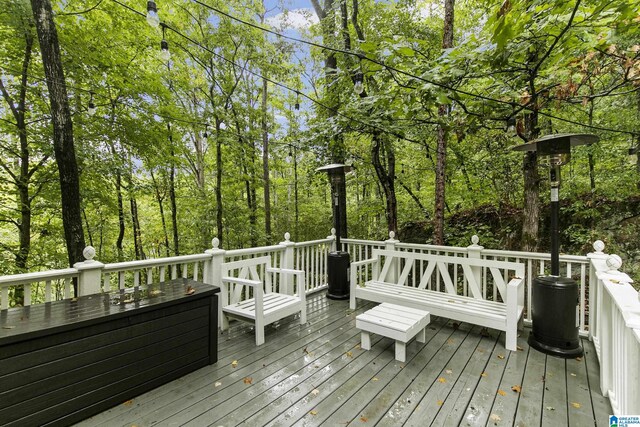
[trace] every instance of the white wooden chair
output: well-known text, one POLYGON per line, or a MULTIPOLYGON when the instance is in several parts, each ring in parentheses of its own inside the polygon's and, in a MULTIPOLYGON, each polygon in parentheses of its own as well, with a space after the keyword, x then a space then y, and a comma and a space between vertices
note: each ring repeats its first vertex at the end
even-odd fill
POLYGON ((220 295, 221 317, 221 330, 228 329, 229 318, 235 319, 255 324, 256 345, 262 345, 265 341, 264 330, 265 326, 288 316, 300 313, 300 324, 306 323, 306 284, 304 271, 278 268, 271 267, 271 256, 263 256, 231 262, 221 264, 221 290, 220 295))

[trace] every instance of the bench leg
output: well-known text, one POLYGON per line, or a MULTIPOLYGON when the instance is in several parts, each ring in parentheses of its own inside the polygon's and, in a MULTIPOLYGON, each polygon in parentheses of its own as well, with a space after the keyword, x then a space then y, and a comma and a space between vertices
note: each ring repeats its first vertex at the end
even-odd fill
POLYGON ((421 343, 425 343, 426 341, 426 327, 419 332, 418 333, 416 338, 417 342, 421 343))
POLYGON ((517 329, 514 327, 509 327, 511 328, 507 328, 506 334, 505 345, 506 349, 512 351, 516 351, 517 349, 517 329))
POLYGON ((370 350, 371 348, 371 344, 369 332, 363 331, 361 333, 361 348, 365 350, 370 350))
POLYGON ((405 362, 406 360, 406 343, 400 341, 396 341, 395 344, 395 359, 401 362, 405 362))

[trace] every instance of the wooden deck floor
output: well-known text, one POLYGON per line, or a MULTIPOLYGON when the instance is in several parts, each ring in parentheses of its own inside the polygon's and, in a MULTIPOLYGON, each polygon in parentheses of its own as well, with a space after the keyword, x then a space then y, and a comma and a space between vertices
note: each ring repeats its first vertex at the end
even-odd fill
POLYGON ((225 426, 245 425, 252 426, 326 425, 391 426, 494 426, 565 426, 608 425, 609 403, 598 391, 599 367, 592 344, 584 339, 585 354, 584 358, 567 360, 546 356, 530 348, 526 342, 527 331, 518 339, 519 351, 509 352, 504 349, 504 335, 494 331, 483 331, 475 326, 434 318, 427 331, 426 345, 412 341, 407 347, 407 363, 394 361, 393 341, 372 335, 372 350, 360 350, 360 335, 355 326, 355 316, 372 306, 361 302, 356 312, 349 311, 347 302, 327 300, 322 293, 308 298, 308 324, 303 327, 293 319, 267 329, 266 344, 256 348, 253 334, 247 326, 237 325, 221 336, 218 362, 140 396, 80 423, 85 426, 148 426, 152 425, 225 426))

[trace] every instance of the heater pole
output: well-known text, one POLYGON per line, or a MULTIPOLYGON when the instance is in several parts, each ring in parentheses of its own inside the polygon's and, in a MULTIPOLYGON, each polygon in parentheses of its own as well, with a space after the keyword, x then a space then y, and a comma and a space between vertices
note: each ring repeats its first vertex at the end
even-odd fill
POLYGON ((559 198, 560 176, 560 165, 552 165, 550 168, 550 179, 551 185, 550 196, 550 231, 551 253, 551 276, 559 276, 559 198))

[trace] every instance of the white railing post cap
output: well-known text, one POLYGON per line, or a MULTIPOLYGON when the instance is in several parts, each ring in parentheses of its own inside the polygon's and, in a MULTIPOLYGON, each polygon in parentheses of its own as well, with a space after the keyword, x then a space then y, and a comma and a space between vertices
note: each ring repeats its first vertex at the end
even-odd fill
POLYGON ((290 238, 291 236, 289 232, 285 232, 284 237, 284 241, 279 243, 280 245, 289 246, 294 246, 295 244, 295 243, 290 241, 290 238))
POLYGON ((215 237, 212 240, 212 249, 209 249, 205 250, 206 255, 207 254, 214 254, 224 252, 222 253, 226 252, 226 251, 220 248, 219 249, 220 243, 220 242, 219 238, 215 237))
POLYGON ((95 248, 91 246, 86 246, 83 251, 83 256, 85 259, 85 261, 74 263, 73 267, 79 270, 83 270, 100 268, 104 267, 104 264, 93 259, 96 254, 95 248))
POLYGON ((601 240, 597 240, 593 243, 593 247, 595 251, 595 253, 603 253, 605 246, 604 242, 601 240))
POLYGON ((609 269, 608 273, 618 272, 619 269, 622 265, 622 261, 621 257, 615 254, 612 254, 607 257, 606 262, 607 267, 609 267, 609 269))
POLYGON ((479 250, 484 249, 484 247, 480 245, 478 245, 479 241, 479 237, 478 236, 474 234, 471 238, 471 242, 472 244, 468 246, 468 249, 474 249, 479 250))
POLYGON ((335 228, 331 228, 330 232, 331 234, 327 238, 331 239, 335 239, 336 235, 336 230, 335 228))
POLYGON ((395 239, 395 235, 396 235, 394 231, 393 230, 388 232, 390 233, 388 234, 389 238, 386 242, 393 243, 400 241, 395 239))

